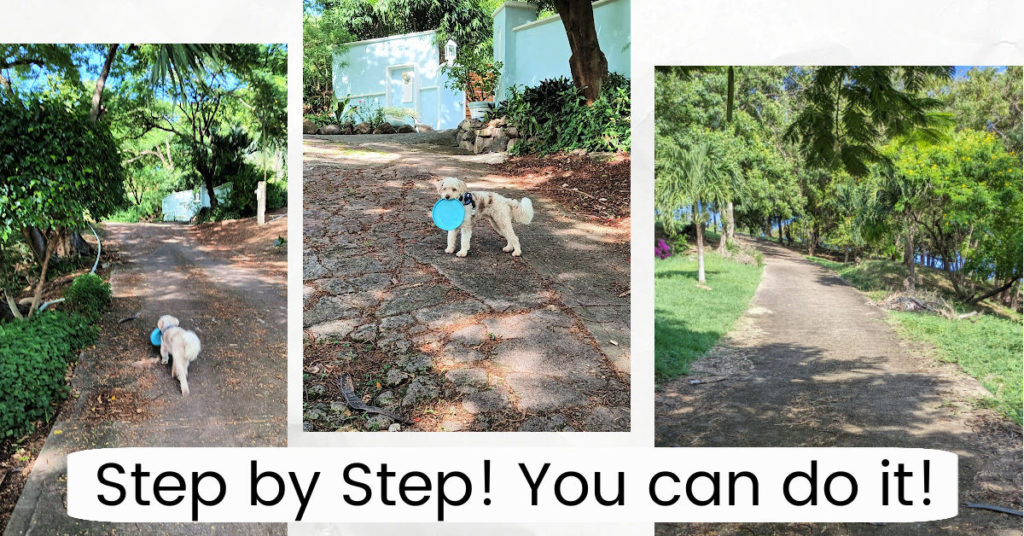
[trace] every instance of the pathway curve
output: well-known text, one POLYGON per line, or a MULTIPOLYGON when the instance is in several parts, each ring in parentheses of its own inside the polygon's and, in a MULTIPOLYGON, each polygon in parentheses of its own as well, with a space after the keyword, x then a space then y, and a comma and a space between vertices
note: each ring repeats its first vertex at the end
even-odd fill
POLYGON ((354 374, 357 392, 370 402, 411 420, 413 430, 627 431, 629 425, 629 283, 628 238, 622 232, 582 221, 529 189, 521 179, 493 174, 491 164, 499 162, 501 155, 469 155, 437 142, 440 135, 306 137, 304 145, 304 296, 306 428, 314 430, 387 429, 394 423, 385 416, 352 415, 341 401, 336 379, 344 372, 354 374), (523 245, 523 257, 515 258, 500 250, 505 244, 487 224, 474 229, 472 249, 466 259, 444 254, 445 234, 433 226, 429 212, 437 198, 436 183, 444 176, 462 177, 474 189, 496 191, 510 197, 530 196, 537 214, 532 224, 515 226, 523 245))
MULTIPOLYGON (((987 394, 983 387, 956 367, 926 356, 928 349, 902 340, 885 320, 886 313, 835 274, 778 245, 759 241, 751 243, 764 253, 767 267, 749 308, 729 335, 706 357, 694 363, 691 374, 662 386, 656 396, 656 445, 661 446, 767 447, 795 446, 818 447, 913 447, 952 451, 960 456, 961 502, 985 502, 1021 509, 1021 428, 989 410, 979 409, 971 401, 987 394)), ((923 524, 891 524, 882 527, 864 524, 824 525, 697 525, 659 526, 658 534, 954 534, 1021 535, 1020 518, 989 512, 962 508, 955 519, 923 524)))
POLYGON ((66 455, 77 450, 111 447, 286 447, 286 283, 281 277, 225 261, 205 249, 188 226, 169 224, 106 224, 104 245, 127 262, 115 267, 111 280, 114 302, 104 319, 99 342, 80 356, 71 385, 74 401, 68 404, 53 426, 5 531, 4 535, 111 534, 285 534, 285 524, 110 524, 81 521, 65 515, 65 497, 66 455), (185 328, 196 331, 202 341, 202 353, 189 369, 190 396, 182 398, 177 381, 170 378, 169 367, 145 362, 159 354, 147 339, 161 314, 174 314, 185 328), (139 312, 139 319, 119 324, 117 320, 139 312))

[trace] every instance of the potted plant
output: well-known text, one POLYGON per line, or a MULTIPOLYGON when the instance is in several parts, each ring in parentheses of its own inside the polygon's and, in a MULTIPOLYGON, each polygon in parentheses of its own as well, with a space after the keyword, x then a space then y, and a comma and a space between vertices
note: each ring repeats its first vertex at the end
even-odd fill
POLYGON ((442 68, 448 76, 445 85, 450 89, 458 91, 464 91, 467 97, 471 117, 477 119, 484 119, 486 115, 492 108, 493 103, 485 100, 492 95, 497 85, 503 62, 492 61, 487 54, 478 50, 474 50, 461 54, 450 66, 446 65, 442 68))

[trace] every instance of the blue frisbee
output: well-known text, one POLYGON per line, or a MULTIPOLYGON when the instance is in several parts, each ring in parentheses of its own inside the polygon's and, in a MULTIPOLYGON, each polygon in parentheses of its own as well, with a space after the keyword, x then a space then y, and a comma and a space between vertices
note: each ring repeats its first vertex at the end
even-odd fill
POLYGON ((456 199, 440 199, 434 205, 432 211, 432 217, 436 226, 445 231, 450 231, 458 228, 463 222, 465 218, 465 209, 463 203, 456 199))
POLYGON ((158 327, 151 332, 150 338, 151 344, 158 347, 161 343, 161 332, 158 327))

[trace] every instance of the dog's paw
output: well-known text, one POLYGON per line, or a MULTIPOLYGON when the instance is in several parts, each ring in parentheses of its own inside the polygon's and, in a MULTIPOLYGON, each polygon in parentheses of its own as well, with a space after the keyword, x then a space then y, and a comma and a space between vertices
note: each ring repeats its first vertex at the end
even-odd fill
POLYGON ((513 257, 517 257, 521 256, 521 251, 519 250, 515 250, 517 251, 513 251, 512 254, 513 257))
POLYGON ((466 250, 462 250, 457 253, 456 254, 457 257, 466 257, 468 253, 468 251, 466 250))
POLYGON ((508 245, 503 248, 502 251, 507 252, 513 251, 514 247, 515 246, 508 245))
POLYGON ((443 251, 445 251, 445 253, 450 254, 454 252, 456 248, 452 247, 451 248, 447 248, 443 251))

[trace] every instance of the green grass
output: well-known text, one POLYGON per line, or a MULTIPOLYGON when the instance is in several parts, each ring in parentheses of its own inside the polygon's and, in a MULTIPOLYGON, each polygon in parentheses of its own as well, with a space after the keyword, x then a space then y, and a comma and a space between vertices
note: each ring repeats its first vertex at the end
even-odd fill
POLYGON ((659 380, 669 379, 686 373, 690 363, 707 352, 733 325, 746 308, 761 278, 762 267, 742 264, 723 259, 713 253, 705 252, 707 286, 713 290, 706 290, 697 286, 697 266, 696 255, 676 255, 664 260, 656 260, 655 275, 655 368, 659 380))
MULTIPOLYGON (((977 318, 953 320, 929 314, 889 311, 889 319, 904 337, 933 345, 941 361, 956 363, 968 374, 977 379, 992 393, 992 398, 986 401, 1018 424, 1022 423, 1022 355, 1024 351, 1024 328, 1018 314, 1008 313, 1009 318, 989 313, 977 318)), ((883 298, 901 287, 905 269, 901 264, 883 260, 872 260, 857 264, 845 264, 814 257, 807 257, 812 261, 836 272, 845 280, 875 300, 883 298)), ((952 299, 952 291, 942 272, 931 268, 918 267, 919 287, 939 292, 948 299, 952 299)), ((971 308, 954 302, 956 308, 961 311, 971 308)), ((1008 312, 1003 307, 1000 312, 1008 312)))
POLYGON ((940 360, 959 364, 964 371, 981 382, 984 387, 993 395, 990 403, 1018 424, 1022 423, 1022 361, 1024 327, 1020 323, 992 315, 985 315, 979 318, 960 320, 948 320, 940 316, 906 312, 890 312, 890 320, 898 326, 898 330, 913 339, 925 341, 935 346, 940 360))

